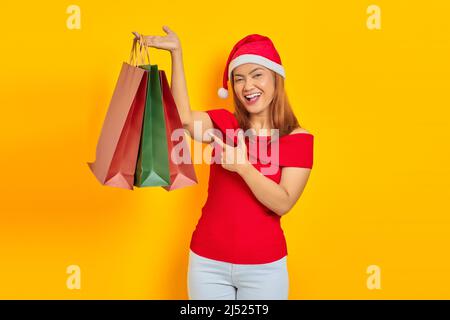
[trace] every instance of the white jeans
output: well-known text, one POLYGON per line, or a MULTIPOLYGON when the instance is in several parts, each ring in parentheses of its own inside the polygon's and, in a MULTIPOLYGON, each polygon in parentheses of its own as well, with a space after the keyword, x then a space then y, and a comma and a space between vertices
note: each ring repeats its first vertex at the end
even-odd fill
POLYGON ((234 264, 215 260, 200 256, 190 250, 189 255, 188 280, 188 291, 189 299, 196 300, 287 300, 288 296, 289 282, 287 268, 287 256, 271 263, 257 264, 234 264))

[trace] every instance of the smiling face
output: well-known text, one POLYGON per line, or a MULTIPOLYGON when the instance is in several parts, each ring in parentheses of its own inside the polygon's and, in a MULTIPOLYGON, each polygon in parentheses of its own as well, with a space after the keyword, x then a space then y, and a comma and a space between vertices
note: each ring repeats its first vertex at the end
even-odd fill
POLYGON ((275 76, 273 71, 259 64, 247 63, 235 68, 232 73, 233 85, 233 89, 238 99, 249 113, 259 113, 269 107, 274 95, 275 87, 275 76))

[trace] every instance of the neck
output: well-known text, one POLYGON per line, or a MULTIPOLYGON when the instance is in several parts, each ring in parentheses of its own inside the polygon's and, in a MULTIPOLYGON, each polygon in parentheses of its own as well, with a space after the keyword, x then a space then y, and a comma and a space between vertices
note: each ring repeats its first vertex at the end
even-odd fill
POLYGON ((271 135, 270 129, 271 129, 268 109, 265 109, 265 110, 259 113, 255 114, 250 114, 249 120, 250 122, 250 127, 255 130, 257 135, 261 135, 259 134, 262 133, 262 135, 271 135), (266 129, 263 131, 261 130, 266 129))

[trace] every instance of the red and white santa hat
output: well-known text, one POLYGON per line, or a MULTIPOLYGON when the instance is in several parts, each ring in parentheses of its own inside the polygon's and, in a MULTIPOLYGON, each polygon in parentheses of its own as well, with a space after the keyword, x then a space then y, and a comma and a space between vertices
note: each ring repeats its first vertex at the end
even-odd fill
POLYGON ((285 79, 285 71, 282 65, 280 57, 272 42, 268 37, 257 34, 250 34, 237 42, 231 51, 228 58, 223 76, 223 87, 218 90, 219 97, 224 99, 228 97, 228 85, 227 83, 233 69, 245 63, 253 63, 261 65, 279 74, 285 79))

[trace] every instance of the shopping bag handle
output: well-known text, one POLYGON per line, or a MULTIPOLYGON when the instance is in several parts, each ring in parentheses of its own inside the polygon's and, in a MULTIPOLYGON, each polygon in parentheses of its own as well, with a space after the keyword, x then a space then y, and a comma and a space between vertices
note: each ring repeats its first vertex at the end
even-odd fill
POLYGON ((141 65, 145 63, 143 58, 142 55, 142 40, 139 39, 141 38, 134 38, 132 48, 130 53, 129 64, 135 66, 141 65))
POLYGON ((129 60, 129 64, 138 66, 139 65, 143 65, 147 64, 150 65, 150 59, 149 54, 148 47, 144 44, 143 37, 136 32, 132 32, 135 36, 132 47, 129 60), (146 52, 144 57, 142 51, 146 52), (145 61, 145 57, 147 58, 147 61, 145 61), (139 63, 138 58, 140 58, 140 62, 139 63))

